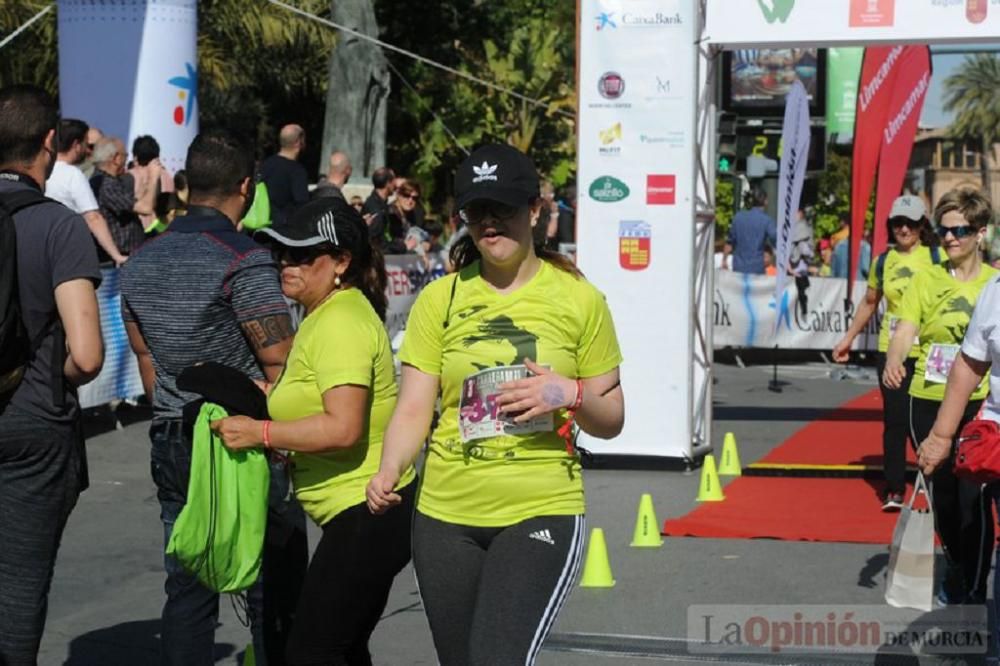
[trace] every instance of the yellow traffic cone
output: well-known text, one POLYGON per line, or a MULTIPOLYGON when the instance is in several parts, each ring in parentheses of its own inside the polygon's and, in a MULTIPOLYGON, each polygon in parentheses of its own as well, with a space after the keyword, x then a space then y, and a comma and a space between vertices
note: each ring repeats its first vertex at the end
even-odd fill
POLYGON ((616 584, 611 571, 604 534, 602 528, 593 528, 588 547, 583 573, 580 584, 581 587, 598 588, 611 588, 616 584))
POLYGON ((660 547, 663 541, 660 535, 659 526, 655 513, 652 498, 649 493, 644 493, 641 497, 638 510, 633 539, 630 545, 634 547, 660 547))
POLYGON ((244 653, 242 664, 242 666, 256 666, 255 651, 252 643, 249 643, 244 653))
POLYGON ((711 454, 707 454, 704 459, 697 501, 701 502, 712 501, 721 501, 725 499, 716 469, 715 457, 711 454))
POLYGON ((735 436, 732 432, 727 432, 724 438, 723 446, 718 473, 725 476, 741 476, 742 472, 735 436))

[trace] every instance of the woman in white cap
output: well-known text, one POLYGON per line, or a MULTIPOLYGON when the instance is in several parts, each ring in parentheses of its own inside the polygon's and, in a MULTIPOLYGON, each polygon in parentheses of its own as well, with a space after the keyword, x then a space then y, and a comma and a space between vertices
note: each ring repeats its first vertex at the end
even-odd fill
MULTIPOLYGON (((925 204, 920 197, 905 194, 894 201, 887 223, 894 245, 877 257, 868 274, 868 285, 864 299, 859 303, 850 327, 844 336, 833 349, 833 359, 840 363, 846 362, 855 339, 869 323, 884 295, 886 305, 879 336, 877 370, 880 378, 884 369, 890 338, 898 320, 898 307, 915 274, 940 262, 939 247, 935 244, 925 204)), ((894 389, 879 383, 883 401, 883 466, 886 485, 882 499, 882 511, 898 511, 903 506, 905 487, 905 448, 909 433, 909 384, 920 348, 913 345, 904 362, 907 372, 899 387, 894 389)))
POLYGON ((280 267, 283 293, 304 307, 306 314, 297 332, 282 375, 268 390, 268 409, 273 422, 238 416, 212 423, 230 449, 261 447, 290 451, 296 497, 310 517, 322 528, 322 536, 308 566, 286 650, 289 665, 333 664, 371 665, 368 640, 384 610, 394 577, 409 562, 411 521, 416 485, 412 466, 400 468, 398 486, 399 505, 382 516, 373 516, 366 507, 365 486, 378 467, 384 431, 395 404, 397 391, 390 343, 383 323, 386 315, 386 277, 383 256, 369 242, 368 229, 359 212, 340 198, 320 198, 297 209, 287 223, 257 232, 270 245, 280 267))
POLYGON ((944 195, 935 207, 934 220, 948 261, 924 270, 914 278, 897 311, 899 321, 891 339, 883 376, 885 386, 897 389, 912 375, 909 388, 911 437, 913 442, 921 443, 920 456, 926 461, 932 453, 945 455, 929 478, 936 526, 949 565, 938 598, 941 603, 984 603, 993 545, 993 518, 979 484, 957 478, 952 471, 951 437, 976 415, 990 387, 984 377, 968 395, 964 410, 955 422, 953 411, 949 411, 948 428, 934 429, 953 363, 963 358, 960 349, 980 294, 1000 273, 982 260, 981 246, 986 228, 993 218, 993 210, 988 200, 977 191, 955 189, 944 195), (911 374, 904 363, 915 336, 919 336, 919 355, 911 374))
POLYGON ((461 164, 455 178, 457 203, 470 234, 451 250, 457 273, 429 284, 412 307, 400 356, 403 365, 400 398, 386 434, 380 470, 367 486, 369 509, 379 514, 399 501, 397 486, 428 435, 440 390, 441 416, 431 435, 414 522, 413 553, 419 588, 442 666, 532 664, 573 584, 583 553, 585 508, 580 463, 571 435, 573 422, 590 435, 603 438, 616 437, 624 423, 624 401, 619 379, 620 352, 609 310, 602 294, 567 260, 532 241, 541 208, 538 176, 531 159, 508 145, 488 145, 477 150, 461 164))

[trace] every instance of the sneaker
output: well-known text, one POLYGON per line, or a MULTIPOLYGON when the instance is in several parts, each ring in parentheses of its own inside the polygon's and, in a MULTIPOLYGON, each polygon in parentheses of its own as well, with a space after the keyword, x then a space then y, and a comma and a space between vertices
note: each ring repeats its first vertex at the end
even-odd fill
POLYGON ((882 507, 882 512, 892 512, 899 511, 903 507, 904 497, 902 493, 891 492, 886 494, 882 507))
POLYGON ((942 607, 964 603, 967 599, 967 595, 963 572, 960 566, 949 563, 947 563, 940 583, 940 587, 936 595, 935 599, 937 607, 942 607))

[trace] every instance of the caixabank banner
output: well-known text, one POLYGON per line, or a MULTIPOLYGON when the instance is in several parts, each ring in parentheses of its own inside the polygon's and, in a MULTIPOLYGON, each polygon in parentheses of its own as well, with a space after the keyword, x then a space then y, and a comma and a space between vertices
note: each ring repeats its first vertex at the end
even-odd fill
MULTIPOLYGON (((765 348, 830 350, 843 338, 853 319, 853 304, 861 301, 868 286, 859 280, 853 286, 851 311, 843 310, 848 282, 844 279, 810 277, 806 284, 789 283, 776 297, 775 290, 776 277, 717 270, 715 277, 713 300, 713 340, 715 348, 765 348)), ((879 315, 871 318, 865 328, 856 338, 852 348, 856 350, 873 350, 877 349, 881 311, 881 305, 879 315)))
POLYGON ((122 138, 129 150, 135 137, 148 134, 157 140, 161 148, 161 160, 171 173, 183 168, 187 148, 198 132, 197 9, 197 0, 58 0, 58 15, 60 104, 63 117, 80 119, 110 135, 122 138))
POLYGON ((697 76, 696 44, 700 21, 695 0, 580 0, 578 167, 577 256, 582 272, 607 296, 623 352, 622 381, 628 396, 625 431, 612 443, 585 438, 584 447, 599 453, 686 457, 691 453, 690 412, 692 371, 692 317, 697 76), (664 412, 675 416, 664 421, 664 412))

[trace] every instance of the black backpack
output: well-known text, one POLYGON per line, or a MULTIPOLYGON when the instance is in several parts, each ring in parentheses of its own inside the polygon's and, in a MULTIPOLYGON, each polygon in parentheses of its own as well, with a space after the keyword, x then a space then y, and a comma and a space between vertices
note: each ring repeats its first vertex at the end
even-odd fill
POLYGON ((25 366, 35 350, 23 322, 19 298, 16 247, 16 231, 13 216, 19 211, 50 200, 34 189, 11 192, 0 197, 0 399, 4 400, 10 397, 22 378, 25 366))

